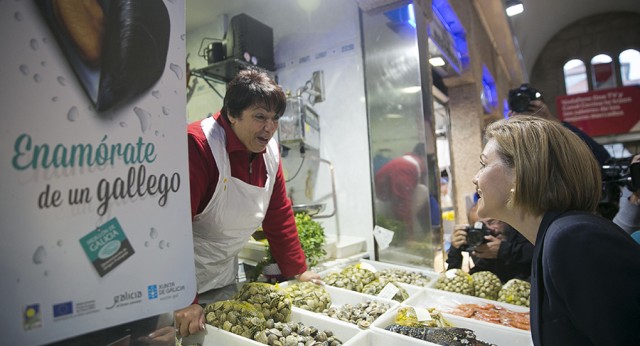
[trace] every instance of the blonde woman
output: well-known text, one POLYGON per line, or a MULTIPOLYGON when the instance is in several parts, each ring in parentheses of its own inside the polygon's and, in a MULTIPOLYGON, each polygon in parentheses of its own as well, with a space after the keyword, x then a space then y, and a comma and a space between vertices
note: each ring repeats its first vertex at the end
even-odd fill
POLYGON ((559 123, 536 117, 519 115, 492 123, 486 129, 486 144, 480 158, 481 167, 473 180, 480 198, 477 212, 479 217, 499 219, 511 225, 535 245, 532 267, 531 290, 531 331, 535 345, 640 345, 640 334, 637 330, 640 325, 640 246, 625 232, 610 221, 595 214, 601 191, 600 167, 587 145, 576 135, 559 123))

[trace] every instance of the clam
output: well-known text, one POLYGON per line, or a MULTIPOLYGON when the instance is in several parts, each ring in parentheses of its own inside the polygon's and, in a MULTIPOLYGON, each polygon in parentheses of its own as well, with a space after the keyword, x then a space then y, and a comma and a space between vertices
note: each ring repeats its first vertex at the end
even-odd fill
POLYGON ((489 271, 480 271, 472 274, 475 295, 479 297, 488 299, 497 300, 499 292, 502 288, 502 284, 498 276, 493 273, 489 271))
POLYGON ((402 269, 391 268, 387 268, 382 270, 378 272, 379 277, 404 283, 419 286, 426 286, 431 282, 431 278, 424 274, 419 272, 402 270, 402 269))
POLYGON ((249 303, 232 300, 214 302, 206 306, 204 310, 207 323, 235 334, 247 337, 251 337, 265 328, 265 320, 263 315, 254 307, 249 303))
POLYGON ((390 304, 377 301, 370 300, 356 305, 346 304, 340 307, 333 307, 322 312, 327 316, 357 325, 363 328, 367 328, 373 321, 384 313, 390 308, 390 304))
POLYGON ((307 282, 301 282, 292 285, 285 288, 285 291, 290 298, 292 305, 314 312, 320 312, 331 305, 331 298, 324 286, 322 286, 307 282))
POLYGON ((530 283, 526 281, 518 279, 512 279, 505 283, 499 293, 498 300, 499 301, 519 305, 529 307, 530 287, 530 283))
POLYGON ((245 284, 239 292, 234 297, 234 299, 247 302, 251 304, 262 313, 265 319, 273 318, 277 322, 288 321, 291 313, 291 301, 283 290, 271 284, 254 282, 245 284))
POLYGON ((467 295, 474 295, 475 291, 473 283, 473 278, 467 273, 461 269, 451 269, 439 275, 435 285, 435 288, 447 291, 459 293, 467 295))

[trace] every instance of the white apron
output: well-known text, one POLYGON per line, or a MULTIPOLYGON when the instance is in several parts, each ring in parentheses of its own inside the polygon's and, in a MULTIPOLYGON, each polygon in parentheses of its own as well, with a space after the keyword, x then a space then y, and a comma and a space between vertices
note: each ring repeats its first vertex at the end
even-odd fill
POLYGON ((231 171, 228 154, 226 150, 226 137, 223 127, 211 117, 202 121, 202 127, 205 134, 220 173, 218 183, 213 195, 207 206, 202 213, 195 216, 193 223, 193 235, 197 284, 199 293, 222 287, 235 282, 237 267, 235 259, 254 231, 260 227, 265 216, 273 190, 279 162, 278 148, 275 140, 271 139, 263 156, 265 161, 267 173, 267 180, 264 188, 251 185, 231 176, 231 171))

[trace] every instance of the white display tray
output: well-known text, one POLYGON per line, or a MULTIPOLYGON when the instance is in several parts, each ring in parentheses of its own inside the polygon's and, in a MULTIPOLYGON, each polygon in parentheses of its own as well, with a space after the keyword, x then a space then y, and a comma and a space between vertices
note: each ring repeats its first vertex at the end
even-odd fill
POLYGON ((254 263, 258 263, 262 261, 267 254, 266 249, 266 244, 262 243, 263 242, 253 240, 249 240, 243 247, 238 255, 240 259, 244 259, 254 263))
MULTIPOLYGON (((291 321, 300 322, 307 326, 312 326, 321 331, 326 330, 332 331, 335 336, 343 342, 343 345, 349 345, 347 342, 358 334, 361 330, 354 325, 318 314, 293 307, 291 315, 291 321)), ((206 329, 204 332, 192 335, 182 339, 182 345, 198 344, 205 346, 218 346, 222 345, 227 346, 256 345, 265 345, 258 342, 226 331, 216 327, 206 324, 206 329)))
MULTIPOLYGON (((396 301, 348 290, 341 288, 325 285, 324 287, 330 296, 331 303, 330 307, 341 307, 346 304, 356 305, 370 301, 377 301, 377 302, 389 304, 389 311, 401 304, 396 301)), ((280 287, 284 288, 291 284, 295 284, 297 281, 289 281, 280 284, 280 287)), ((300 308, 294 306, 295 310, 300 308)), ((327 316, 321 313, 316 313, 325 316, 327 316)))
MULTIPOLYGON (((434 271, 421 268, 401 265, 363 259, 359 262, 368 264, 372 266, 378 270, 378 271, 386 269, 396 269, 405 271, 410 272, 417 272, 423 274, 431 279, 430 284, 426 287, 433 285, 439 276, 440 274, 434 271)), ((417 287, 422 287, 421 285, 417 287)))
MULTIPOLYGON (((475 334, 478 340, 494 344, 500 346, 528 346, 533 345, 533 341, 529 332, 516 329, 474 320, 452 315, 446 315, 445 318, 456 327, 466 328, 472 330, 475 334)), ((397 313, 397 309, 403 306, 407 306, 407 304, 402 304, 392 311, 389 311, 375 321, 369 329, 375 332, 380 333, 403 336, 399 334, 385 330, 384 328, 393 324, 397 313)), ((432 345, 434 344, 419 340, 422 345, 432 345)))
POLYGON ((460 304, 491 304, 502 307, 517 312, 528 312, 531 310, 527 307, 474 296, 431 288, 426 288, 419 293, 413 296, 409 299, 405 300, 404 304, 414 306, 429 307, 433 307, 442 312, 453 310, 460 304))
POLYGON ((223 330, 208 324, 207 323, 205 331, 182 338, 181 343, 183 345, 194 345, 211 346, 218 345, 233 346, 256 345, 262 345, 262 344, 235 334, 223 330))
POLYGON ((359 258, 354 260, 340 263, 330 268, 320 272, 320 274, 341 270, 348 266, 360 263, 363 263, 372 267, 377 271, 385 269, 398 269, 410 272, 419 272, 433 279, 437 279, 439 275, 437 272, 423 268, 389 263, 382 262, 370 260, 362 258, 359 258))
POLYGON ((409 346, 413 346, 436 345, 436 344, 431 343, 419 340, 418 339, 391 332, 384 333, 377 330, 367 330, 360 333, 350 340, 349 341, 348 346, 391 346, 396 345, 409 346))
MULTIPOLYGON (((331 299, 331 306, 338 307, 348 303, 353 305, 366 302, 366 301, 373 300, 387 303, 391 305, 390 309, 400 304, 396 301, 362 293, 328 285, 323 285, 329 294, 331 299)), ((285 288, 298 282, 294 280, 285 282, 280 283, 280 288, 285 288)), ((418 292, 415 293, 417 296, 418 292)))
POLYGON ((501 328, 511 329, 529 335, 529 331, 499 324, 479 320, 450 314, 448 312, 454 309, 461 304, 476 304, 480 305, 487 304, 492 304, 516 312, 529 312, 529 308, 525 307, 472 296, 429 288, 425 288, 422 292, 403 302, 406 305, 422 308, 434 308, 442 313, 448 319, 455 317, 475 321, 491 327, 495 326, 501 328))
MULTIPOLYGON (((398 285, 405 289, 406 290, 409 297, 410 298, 415 295, 416 295, 423 290, 423 287, 398 282, 398 285)), ((339 272, 343 269, 341 268, 334 268, 327 270, 320 273, 318 274, 322 277, 324 277, 329 274, 335 272, 339 272)), ((345 291, 358 293, 363 294, 356 291, 351 291, 343 288, 332 286, 327 284, 326 286, 328 287, 332 287, 340 289, 345 291)))
POLYGON ((342 306, 346 304, 351 304, 353 305, 366 302, 371 300, 376 301, 382 302, 390 304, 390 310, 400 304, 396 301, 375 296, 348 290, 342 288, 325 285, 326 290, 328 291, 331 297, 332 307, 338 307, 342 306))

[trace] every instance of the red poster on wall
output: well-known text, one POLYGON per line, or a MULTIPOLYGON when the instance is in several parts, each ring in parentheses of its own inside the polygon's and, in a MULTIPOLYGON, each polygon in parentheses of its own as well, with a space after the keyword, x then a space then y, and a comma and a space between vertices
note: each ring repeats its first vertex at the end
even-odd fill
POLYGON ((594 89, 597 90, 608 89, 616 87, 613 71, 614 71, 614 67, 612 62, 607 63, 592 64, 592 72, 594 76, 594 89))
POLYGON ((640 132, 640 86, 628 86, 624 87, 602 90, 572 95, 560 96, 555 99, 559 118, 563 121, 569 122, 591 136, 597 136, 628 133, 633 132, 640 132))

